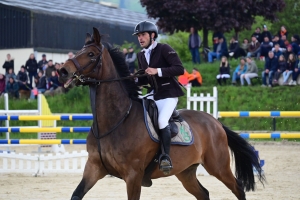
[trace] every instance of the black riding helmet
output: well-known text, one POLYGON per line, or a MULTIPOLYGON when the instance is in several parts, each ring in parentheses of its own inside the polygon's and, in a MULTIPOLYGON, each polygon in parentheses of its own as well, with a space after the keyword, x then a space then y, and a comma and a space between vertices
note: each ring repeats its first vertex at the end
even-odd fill
POLYGON ((143 32, 149 32, 150 35, 153 31, 155 34, 154 38, 155 40, 158 36, 158 31, 157 27, 154 23, 147 21, 142 21, 140 22, 136 25, 134 29, 134 33, 131 35, 136 35, 143 32))

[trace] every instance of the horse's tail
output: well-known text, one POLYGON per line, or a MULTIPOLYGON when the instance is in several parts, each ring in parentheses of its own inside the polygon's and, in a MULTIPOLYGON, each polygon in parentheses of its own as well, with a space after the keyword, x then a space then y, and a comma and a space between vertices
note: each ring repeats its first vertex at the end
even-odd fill
POLYGON ((246 189, 246 191, 255 190, 255 180, 254 176, 253 167, 257 170, 258 174, 258 178, 261 183, 264 184, 265 180, 262 169, 260 165, 260 161, 258 156, 255 152, 253 146, 249 144, 246 140, 239 136, 238 134, 231 130, 227 127, 223 125, 222 125, 226 133, 228 140, 228 144, 234 156, 235 160, 235 174, 237 179, 241 181, 242 181, 244 189, 246 189))

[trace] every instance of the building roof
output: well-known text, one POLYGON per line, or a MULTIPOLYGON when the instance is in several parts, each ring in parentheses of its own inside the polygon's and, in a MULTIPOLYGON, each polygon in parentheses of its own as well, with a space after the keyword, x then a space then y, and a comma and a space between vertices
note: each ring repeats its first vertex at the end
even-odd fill
POLYGON ((149 19, 148 16, 142 13, 135 12, 124 9, 110 7, 99 3, 96 3, 79 0, 0 0, 0 3, 9 6, 17 7, 35 12, 53 15, 63 15, 67 17, 73 17, 77 18, 86 19, 98 20, 112 24, 118 24, 133 27, 139 22, 143 20, 147 20, 151 21, 155 23, 155 19, 149 19))

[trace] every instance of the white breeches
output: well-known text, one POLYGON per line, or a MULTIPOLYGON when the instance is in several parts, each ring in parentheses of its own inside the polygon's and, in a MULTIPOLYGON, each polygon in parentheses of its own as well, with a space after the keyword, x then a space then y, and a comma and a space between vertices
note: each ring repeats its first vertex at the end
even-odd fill
MULTIPOLYGON (((178 102, 178 97, 174 97, 176 98, 169 98, 158 100, 155 101, 158 109, 158 121, 159 129, 163 129, 169 124, 169 120, 178 102)), ((148 99, 152 99, 153 101, 153 96, 149 96, 148 99)))

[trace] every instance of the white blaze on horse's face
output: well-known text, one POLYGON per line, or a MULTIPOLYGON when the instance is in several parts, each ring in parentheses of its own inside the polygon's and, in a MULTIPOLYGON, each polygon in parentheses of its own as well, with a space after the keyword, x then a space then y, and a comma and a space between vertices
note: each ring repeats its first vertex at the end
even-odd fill
POLYGON ((140 44, 141 47, 144 48, 148 47, 151 40, 150 41, 150 37, 149 33, 145 32, 144 32, 137 34, 138 40, 140 44))

